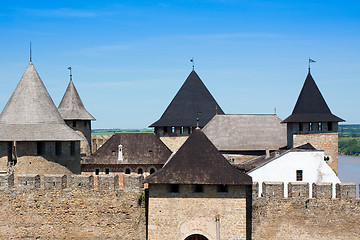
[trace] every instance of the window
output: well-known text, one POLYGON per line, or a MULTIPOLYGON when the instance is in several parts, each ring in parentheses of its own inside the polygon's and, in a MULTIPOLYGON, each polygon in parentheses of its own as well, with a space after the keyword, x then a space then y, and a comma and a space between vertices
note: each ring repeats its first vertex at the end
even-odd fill
POLYGON ((184 132, 184 127, 180 127, 180 133, 183 134, 184 132))
POLYGON ((296 181, 303 181, 303 170, 296 170, 296 181))
POLYGON ((332 122, 328 122, 328 131, 332 131, 333 129, 332 122))
POLYGON ((303 131, 303 123, 299 123, 299 131, 303 131))
POLYGON ((73 142, 70 142, 70 155, 73 156, 75 155, 75 142, 71 141, 73 142))
POLYGON ((150 170, 150 174, 156 173, 154 172, 156 171, 155 168, 151 168, 150 170))
POLYGON ((56 156, 60 156, 62 152, 62 146, 61 142, 57 141, 56 143, 55 141, 55 152, 56 156))
POLYGON ((191 134, 192 132, 192 130, 190 126, 188 129, 188 134, 191 134))
POLYGON ((204 186, 200 184, 196 184, 194 185, 193 186, 193 192, 196 193, 202 193, 204 191, 203 187, 204 186))
POLYGON ((175 133, 175 127, 171 127, 171 132, 174 133, 175 133))
POLYGON ((318 124, 318 131, 322 131, 322 123, 320 121, 318 124))
POLYGON ((179 193, 179 184, 170 184, 169 187, 169 192, 172 193, 179 193))
POLYGON ((131 172, 132 171, 128 168, 125 169, 125 174, 130 174, 131 172))
POLYGON ((76 127, 77 125, 76 121, 73 121, 73 127, 76 127))
POLYGON ((167 127, 164 127, 164 133, 167 133, 168 132, 167 129, 168 131, 167 127))
POLYGON ((108 168, 105 169, 105 174, 109 174, 110 173, 110 169, 108 168))
POLYGON ((143 169, 141 168, 140 167, 137 171, 138 174, 143 174, 143 169))
POLYGON ((219 184, 221 185, 218 185, 217 190, 217 192, 228 192, 228 190, 227 185, 223 184, 219 184))
POLYGON ((313 123, 311 121, 309 124, 309 131, 313 131, 313 123))
POLYGON ((95 175, 99 175, 100 169, 95 169, 95 175))
POLYGON ((37 155, 42 155, 44 152, 44 142, 37 142, 37 155))
POLYGON ((84 125, 86 128, 87 125, 87 121, 84 121, 84 125))

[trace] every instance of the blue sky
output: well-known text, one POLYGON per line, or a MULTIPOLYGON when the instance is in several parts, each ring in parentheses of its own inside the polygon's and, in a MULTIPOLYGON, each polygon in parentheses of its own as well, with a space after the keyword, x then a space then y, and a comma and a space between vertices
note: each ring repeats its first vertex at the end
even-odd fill
POLYGON ((311 69, 314 79, 333 113, 351 123, 360 123, 359 93, 360 85, 360 4, 356 1, 244 1, 222 0, 200 1, 74 1, 5 1, 0 9, 0 46, 1 50, 0 67, 0 109, 4 107, 26 68, 29 61, 29 42, 32 41, 33 63, 57 106, 60 102, 69 81, 68 67, 72 65, 74 82, 87 109, 97 119, 92 128, 144 128, 158 120, 191 71, 190 57, 195 59, 195 69, 225 113, 273 113, 275 105, 279 117, 283 119, 290 115, 307 74, 308 57, 316 60, 311 69))

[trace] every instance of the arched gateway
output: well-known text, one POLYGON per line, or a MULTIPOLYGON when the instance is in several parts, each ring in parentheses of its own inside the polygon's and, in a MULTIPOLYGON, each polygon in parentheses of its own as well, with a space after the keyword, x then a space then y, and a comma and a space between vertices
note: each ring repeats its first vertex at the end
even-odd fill
POLYGON ((189 236, 184 240, 207 240, 209 239, 204 236, 199 234, 194 234, 189 236))

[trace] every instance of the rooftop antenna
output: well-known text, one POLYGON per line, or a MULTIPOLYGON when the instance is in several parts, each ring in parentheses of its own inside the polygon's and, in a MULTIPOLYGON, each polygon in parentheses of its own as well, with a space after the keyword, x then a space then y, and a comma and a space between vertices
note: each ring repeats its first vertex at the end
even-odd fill
POLYGON ((316 61, 310 58, 309 57, 308 71, 310 74, 310 65, 311 63, 315 63, 316 61))
POLYGON ((30 43, 30 64, 32 61, 32 53, 31 40, 30 43))
POLYGON ((192 70, 194 70, 194 59, 193 56, 190 60, 190 61, 192 64, 192 70))
POLYGON ((72 81, 72 67, 71 66, 67 68, 70 70, 70 81, 72 81))

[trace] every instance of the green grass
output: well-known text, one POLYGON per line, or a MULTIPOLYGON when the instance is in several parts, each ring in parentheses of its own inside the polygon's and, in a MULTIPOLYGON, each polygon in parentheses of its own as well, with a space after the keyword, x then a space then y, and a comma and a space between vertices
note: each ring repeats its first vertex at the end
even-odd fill
POLYGON ((153 129, 150 129, 147 128, 143 129, 94 129, 90 132, 92 132, 92 135, 113 135, 115 133, 153 133, 153 129))

